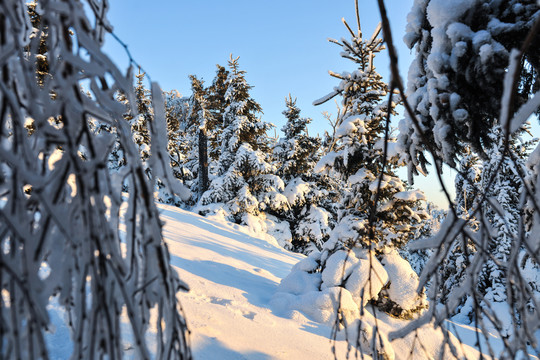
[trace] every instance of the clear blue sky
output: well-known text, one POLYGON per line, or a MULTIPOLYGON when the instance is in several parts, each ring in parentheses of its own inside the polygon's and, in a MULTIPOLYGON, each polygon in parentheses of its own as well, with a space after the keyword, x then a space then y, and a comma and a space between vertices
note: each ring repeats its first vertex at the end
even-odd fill
MULTIPOLYGON (((320 113, 324 110, 336 115, 335 105, 332 101, 322 106, 314 107, 311 102, 329 93, 339 82, 328 75, 328 69, 338 72, 354 70, 354 63, 340 58, 340 46, 327 42, 328 38, 350 37, 340 18, 345 18, 352 27, 356 26, 354 7, 354 0, 325 1, 321 0, 229 0, 168 1, 116 0, 110 2, 109 19, 113 25, 115 33, 127 44, 133 57, 164 90, 175 89, 187 96, 191 94, 188 74, 195 74, 210 84, 215 74, 216 64, 226 65, 230 54, 240 57, 240 67, 247 72, 247 81, 254 87, 251 93, 254 99, 260 103, 264 111, 263 120, 275 124, 278 136, 285 121, 281 113, 284 109, 284 98, 290 93, 296 98, 303 116, 314 118, 309 133, 323 133, 329 126, 320 113)), ((402 41, 406 24, 406 17, 412 5, 412 0, 386 0, 398 54, 402 77, 406 80, 408 67, 413 57, 402 41)), ((375 0, 359 0, 363 33, 370 36, 380 20, 379 11, 375 0)), ((129 65, 124 51, 110 36, 105 43, 106 52, 124 69, 129 65)), ((419 179, 415 185, 427 193, 429 199, 444 207, 438 188, 431 185, 437 183, 435 177, 427 180, 419 179)), ((383 51, 376 60, 377 69, 388 81, 389 75, 387 53, 383 51)))

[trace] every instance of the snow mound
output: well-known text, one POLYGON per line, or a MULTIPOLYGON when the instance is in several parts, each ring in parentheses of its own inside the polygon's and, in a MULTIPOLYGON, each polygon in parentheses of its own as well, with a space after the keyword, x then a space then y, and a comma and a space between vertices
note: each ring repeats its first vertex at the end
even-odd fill
MULTIPOLYGON (((423 358, 454 358, 448 346, 444 345, 445 337, 440 329, 436 329, 432 324, 428 324, 419 329, 417 334, 424 334, 415 340, 416 335, 412 333, 401 339, 388 340, 389 334, 405 327, 409 320, 395 318, 379 309, 380 304, 400 307, 401 313, 405 312, 408 316, 420 313, 421 309, 427 306, 425 296, 417 293, 419 278, 406 260, 395 250, 377 256, 371 251, 356 248, 352 250, 337 250, 330 254, 315 252, 298 262, 281 282, 270 302, 274 312, 283 316, 293 317, 300 312, 313 321, 329 326, 338 325, 339 330, 346 327, 346 331, 339 332, 351 345, 360 344, 362 354, 375 357, 380 356, 388 359, 423 358)), ((465 345, 458 350, 458 357, 465 358, 477 356, 475 352, 465 345)), ((450 334, 452 344, 458 344, 458 340, 450 334)))
POLYGON ((404 310, 412 310, 425 304, 425 296, 418 295, 416 292, 419 286, 419 280, 418 276, 411 266, 409 262, 404 259, 394 250, 384 256, 382 263, 390 279, 394 279, 394 281, 390 280, 388 291, 388 296, 404 310))

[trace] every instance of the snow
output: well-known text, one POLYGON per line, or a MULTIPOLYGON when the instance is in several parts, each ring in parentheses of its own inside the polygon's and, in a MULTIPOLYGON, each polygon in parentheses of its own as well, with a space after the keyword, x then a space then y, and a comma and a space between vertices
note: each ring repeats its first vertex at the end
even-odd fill
MULTIPOLYGON (((217 222, 173 207, 161 205, 162 217, 165 222, 164 235, 172 256, 171 260, 181 279, 190 285, 191 291, 179 295, 191 332, 191 344, 195 359, 327 359, 331 357, 329 339, 330 327, 314 322, 298 312, 285 317, 275 314, 269 304, 280 282, 304 256, 286 251, 275 244, 251 235, 263 235, 254 233, 250 229, 223 221, 217 222)), ((306 289, 312 288, 317 281, 316 276, 304 278, 306 289)), ((344 341, 340 341, 338 347, 345 348, 344 341)))
POLYGON ((424 193, 420 190, 412 190, 410 191, 402 191, 395 194, 392 196, 396 199, 406 201, 413 201, 426 200, 426 197, 424 193))
POLYGON ((388 291, 388 297, 406 310, 410 310, 422 305, 424 302, 424 298, 416 294, 416 291, 419 285, 419 280, 417 275, 407 260, 403 259, 394 249, 390 253, 386 254, 382 262, 390 280, 390 285, 388 291), (394 280, 399 278, 399 281, 394 280))
POLYGON ((362 167, 353 175, 351 175, 348 179, 349 183, 352 185, 363 182, 366 178, 370 181, 372 181, 376 179, 372 172, 362 167))
POLYGON ((299 178, 296 178, 289 182, 289 184, 284 188, 283 195, 287 198, 288 202, 292 205, 305 202, 305 196, 309 193, 310 189, 310 185, 299 178))
POLYGON ((367 255, 366 258, 359 259, 357 265, 352 269, 352 273, 345 284, 346 289, 350 292, 355 302, 359 306, 365 306, 369 300, 375 298, 383 287, 389 280, 389 275, 378 260, 372 255, 367 255))
POLYGON ((470 8, 470 3, 474 0, 455 0, 451 1, 443 0, 431 0, 427 8, 427 15, 431 25, 434 27, 444 27, 449 24, 460 18, 467 9, 470 8))
MULTIPOLYGON (((182 280, 189 284, 190 291, 179 293, 178 297, 186 315, 194 359, 332 359, 330 338, 338 304, 342 312, 342 320, 348 327, 347 332, 340 330, 335 344, 338 358, 345 358, 347 352, 346 333, 354 345, 359 328, 362 332, 361 341, 369 351, 371 345, 365 342, 377 328, 381 335, 376 349, 383 349, 390 359, 425 358, 427 353, 432 358, 438 358, 442 351, 443 334, 429 323, 403 339, 389 340, 389 335, 408 323, 365 306, 361 323, 359 323, 359 298, 362 293, 367 298, 375 297, 384 284, 390 282, 389 295, 405 308, 415 307, 421 299, 403 296, 418 286, 418 279, 408 263, 395 252, 386 253, 381 263, 366 250, 337 251, 327 259, 328 274, 316 272, 320 262, 320 253, 314 252, 309 257, 289 252, 278 246, 275 241, 258 237, 265 233, 253 234, 253 229, 226 222, 223 217, 206 218, 169 205, 159 205, 164 226, 163 233, 171 255, 171 262, 182 280), (372 273, 372 291, 365 289, 369 267, 372 273), (346 282, 346 288, 338 286, 343 272, 351 275, 346 282), (397 278, 406 280, 397 283, 397 278)), ((46 337, 52 360, 68 358, 72 350, 68 330, 64 324, 65 317, 54 300, 48 308, 53 324, 53 331, 46 337)), ((474 345, 469 333, 475 329, 449 321, 450 329, 469 345, 474 345)), ((455 337, 450 334, 459 354, 465 358, 478 358, 478 353, 466 345, 458 345, 455 337)), ((130 360, 137 357, 127 345, 123 355, 130 360)), ((450 351, 446 345, 444 358, 449 358, 450 351)), ((367 351, 365 359, 370 359, 371 352, 367 351)), ((494 337, 494 345, 501 343, 494 337)), ((123 329, 130 331, 124 322, 123 329)))

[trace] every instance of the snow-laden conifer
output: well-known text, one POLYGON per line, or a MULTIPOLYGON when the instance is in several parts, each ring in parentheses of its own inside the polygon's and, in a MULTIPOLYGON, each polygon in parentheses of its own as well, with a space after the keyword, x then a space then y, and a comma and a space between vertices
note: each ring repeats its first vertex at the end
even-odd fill
MULTIPOLYGON (((477 155, 484 159, 492 140, 488 135, 494 119, 499 117, 501 109, 500 102, 503 92, 503 82, 510 60, 510 53, 513 48, 519 49, 539 16, 538 7, 535 0, 483 1, 472 1, 416 0, 408 18, 408 24, 404 40, 408 47, 415 49, 416 57, 409 69, 407 98, 422 129, 417 129, 412 118, 407 113, 400 125, 400 142, 409 159, 409 171, 416 172, 417 165, 425 168, 427 161, 423 153, 425 149, 431 149, 448 164, 454 165, 464 145, 468 144, 477 155)), ((538 91, 540 62, 537 52, 540 42, 540 38, 535 36, 531 45, 525 52, 521 69, 519 85, 515 93, 514 110, 518 109, 531 95, 538 91)))
POLYGON ((277 163, 277 173, 285 183, 285 188, 283 193, 287 198, 290 207, 279 211, 277 215, 286 218, 290 225, 292 240, 291 246, 293 250, 308 253, 313 250, 322 248, 322 244, 329 238, 329 234, 335 222, 335 215, 331 212, 327 202, 336 201, 336 193, 332 188, 333 181, 322 181, 327 176, 317 174, 312 171, 318 159, 321 142, 319 138, 309 136, 307 126, 313 119, 300 117, 300 110, 296 104, 291 95, 285 99, 287 109, 283 113, 287 120, 282 129, 284 137, 279 140, 273 150, 275 159, 277 163))
POLYGON ((202 206, 217 203, 224 204, 226 212, 230 214, 232 220, 239 222, 249 222, 249 216, 258 216, 263 210, 287 207, 287 199, 280 193, 283 189, 284 183, 275 173, 275 168, 269 158, 271 154, 269 140, 266 132, 272 125, 261 120, 259 116, 262 110, 259 104, 249 94, 250 87, 245 78, 245 71, 239 69, 238 59, 231 56, 229 66, 230 70, 226 83, 227 90, 225 94, 226 107, 223 113, 223 130, 220 136, 221 146, 217 169, 217 176, 213 178, 208 191, 204 193, 200 201, 202 206))
POLYGON ((470 321, 485 332, 511 338, 502 351, 493 356, 513 358, 535 341, 532 334, 538 327, 537 297, 538 255, 535 247, 530 245, 535 236, 529 229, 528 205, 538 209, 537 187, 526 181, 534 176, 524 161, 529 151, 521 138, 527 130, 527 118, 538 110, 540 95, 538 91, 538 41, 539 15, 538 4, 532 1, 468 1, 450 2, 431 0, 415 2, 410 14, 405 41, 411 48, 415 45, 417 56, 409 71, 408 101, 412 110, 400 124, 400 145, 408 159, 410 175, 427 164, 422 151, 428 149, 434 157, 439 173, 443 162, 458 169, 456 207, 452 207, 438 234, 410 246, 415 249, 433 248, 432 257, 425 266, 420 283, 435 286, 430 293, 431 300, 443 304, 416 324, 424 323, 434 318, 439 321, 458 313, 459 321, 470 321))
POLYGON ((395 170, 400 164, 394 141, 389 132, 388 113, 394 113, 395 102, 388 103, 389 88, 375 68, 373 62, 374 56, 383 49, 382 40, 378 38, 380 27, 376 29, 371 38, 363 39, 358 19, 358 32, 354 31, 345 23, 351 35, 350 40, 333 41, 341 47, 341 56, 354 62, 356 67, 353 72, 329 73, 341 81, 332 93, 315 102, 322 103, 338 95, 342 98, 340 116, 337 123, 332 150, 319 161, 315 170, 338 177, 344 185, 337 224, 321 251, 314 252, 298 264, 280 286, 279 291, 288 292, 294 283, 304 277, 319 292, 315 296, 311 289, 294 293, 299 299, 309 295, 315 308, 329 302, 322 299, 331 298, 332 309, 317 309, 321 311, 335 311, 324 320, 346 326, 351 343, 359 347, 361 352, 373 356, 394 357, 394 352, 387 338, 380 334, 376 327, 378 310, 398 317, 409 318, 427 306, 423 295, 418 293, 418 277, 408 262, 399 255, 398 251, 409 239, 414 229, 427 215, 419 205, 426 198, 421 191, 409 189, 396 175, 395 170))

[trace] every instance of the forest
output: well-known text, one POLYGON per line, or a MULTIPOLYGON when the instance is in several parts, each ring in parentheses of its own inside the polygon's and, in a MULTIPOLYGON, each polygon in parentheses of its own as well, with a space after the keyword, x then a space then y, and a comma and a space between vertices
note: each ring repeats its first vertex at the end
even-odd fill
MULTIPOLYGON (((347 358, 385 359, 480 358, 522 359, 540 357, 540 143, 537 137, 540 109, 540 2, 534 0, 474 1, 415 0, 407 19, 405 42, 414 55, 406 83, 399 71, 395 46, 384 0, 378 0, 380 23, 375 29, 362 29, 358 1, 351 1, 350 21, 343 20, 345 37, 333 41, 336 56, 349 61, 343 72, 328 72, 335 81, 334 89, 322 89, 315 106, 334 100, 339 107, 337 115, 326 114, 327 130, 320 136, 309 133, 310 117, 303 117, 293 93, 283 103, 284 126, 280 129, 262 119, 263 108, 253 97, 240 57, 232 54, 226 64, 217 65, 211 82, 191 74, 191 96, 182 96, 178 90, 164 91, 129 54, 131 65, 125 72, 102 50, 106 33, 116 37, 107 18, 108 0, 3 0, 0 9, 0 359, 92 359, 291 358, 270 353, 264 356, 227 357, 217 350, 202 356, 195 332, 199 319, 181 306, 196 284, 185 281, 181 268, 182 235, 205 249, 218 248, 211 238, 261 247, 252 257, 272 251, 289 265, 275 273, 276 285, 249 295, 269 298, 250 302, 280 317, 324 324, 328 351, 322 358, 345 358, 337 349, 344 343, 347 358), (415 184, 416 177, 436 173, 449 208, 436 207, 415 184), (374 65, 375 57, 389 57, 391 77, 385 81, 374 65), (455 170, 455 197, 442 180, 444 168, 455 170), (57 353, 55 333, 65 327, 67 350, 57 353), (474 339, 461 339, 463 325, 474 330, 474 339), (220 226, 246 232, 226 236, 220 226), (171 235, 168 226, 180 229, 171 235)), ((260 315, 252 310, 241 315, 253 321, 260 315)), ((239 281, 218 279, 222 282, 244 289, 239 281)), ((199 256, 186 245, 186 256, 199 256)))

